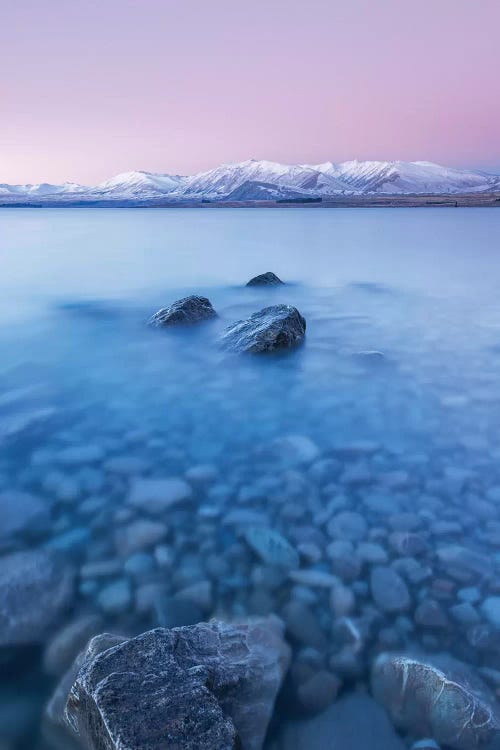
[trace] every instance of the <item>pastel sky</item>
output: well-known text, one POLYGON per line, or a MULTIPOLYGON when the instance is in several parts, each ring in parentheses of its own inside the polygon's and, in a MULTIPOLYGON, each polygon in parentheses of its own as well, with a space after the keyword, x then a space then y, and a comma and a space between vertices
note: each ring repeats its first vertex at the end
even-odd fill
POLYGON ((313 163, 327 160, 376 159, 432 160, 454 166, 470 166, 500 171, 500 99, 499 54, 500 0, 208 0, 13 0, 2 3, 0 30, 0 182, 75 181, 92 184, 131 169, 188 174, 222 163, 254 158, 313 163))

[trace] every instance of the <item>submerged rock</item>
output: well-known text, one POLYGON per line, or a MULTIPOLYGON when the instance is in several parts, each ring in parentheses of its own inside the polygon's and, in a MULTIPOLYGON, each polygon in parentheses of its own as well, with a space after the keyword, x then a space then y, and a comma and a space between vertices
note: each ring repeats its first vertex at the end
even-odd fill
POLYGON ((385 713, 375 701, 366 694, 354 693, 333 703, 328 709, 314 718, 288 722, 283 729, 278 746, 279 750, 355 750, 404 750, 405 746, 392 727, 385 713))
POLYGON ((0 646, 8 646, 44 642, 49 629, 54 626, 65 609, 72 601, 74 577, 72 568, 63 563, 59 558, 49 551, 40 549, 19 552, 0 558, 0 646))
POLYGON ((216 317, 217 314, 208 298, 196 295, 192 295, 176 301, 167 308, 162 308, 153 315, 148 322, 148 325, 159 328, 174 325, 190 325, 216 317))
POLYGON ((401 577, 394 569, 384 566, 377 566, 372 569, 370 581, 372 597, 377 605, 382 611, 390 613, 401 612, 408 610, 411 602, 408 587, 401 577))
POLYGON ((289 569, 298 567, 300 562, 299 554, 281 534, 268 527, 255 526, 247 529, 244 534, 245 539, 250 546, 254 551, 266 564, 289 569))
POLYGON ((500 746, 500 713, 494 696, 486 686, 468 666, 446 655, 431 657, 382 654, 375 663, 372 674, 372 688, 375 698, 385 706, 396 726, 417 736, 429 736, 454 750, 497 750, 500 746))
POLYGON ((172 507, 189 501, 192 497, 192 491, 190 486, 182 479, 174 477, 170 478, 135 478, 131 484, 130 491, 127 501, 128 504, 153 515, 160 515, 172 507))
POLYGON ((284 282, 272 272, 266 272, 252 278, 249 282, 247 282, 246 286, 272 286, 283 285, 284 282))
POLYGON ((16 491, 6 491, 0 493, 0 541, 9 540, 13 535, 24 534, 38 534, 47 530, 50 523, 50 503, 43 498, 26 492, 16 491))
POLYGON ((277 620, 271 618, 242 624, 228 624, 214 621, 183 628, 152 630, 84 660, 71 689, 66 707, 67 722, 90 750, 162 750, 168 747, 186 750, 261 750, 275 699, 289 663, 289 650, 282 638, 281 628, 277 620))
POLYGON ((223 349, 239 353, 244 352, 259 353, 272 351, 294 347, 304 340, 306 328, 306 321, 295 307, 287 305, 275 305, 263 309, 251 315, 248 319, 239 321, 229 326, 220 338, 220 343, 223 349))

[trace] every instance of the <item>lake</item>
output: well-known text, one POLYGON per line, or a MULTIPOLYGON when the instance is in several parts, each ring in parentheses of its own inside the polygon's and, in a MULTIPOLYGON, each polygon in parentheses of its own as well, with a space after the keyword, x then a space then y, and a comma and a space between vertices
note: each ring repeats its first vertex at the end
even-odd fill
POLYGON ((305 711, 301 680, 315 671, 327 672, 346 693, 367 680, 373 659, 383 650, 446 652, 483 671, 494 691, 500 687, 500 256, 500 212, 492 209, 205 209, 1 209, 0 214, 0 510, 8 519, 0 533, 0 745, 3 750, 52 750, 71 747, 56 717, 40 719, 55 686, 92 634, 104 631, 134 635, 157 625, 178 626, 213 617, 228 619, 275 613, 284 619, 293 653, 293 668, 269 736, 278 737, 290 713, 305 711), (283 355, 237 356, 222 352, 216 341, 227 325, 278 302, 296 306, 307 321, 306 344, 283 355), (192 329, 152 330, 145 323, 156 310, 190 293, 208 296, 219 317, 192 329), (10 558, 34 584, 8 599, 10 558), (273 271, 287 284, 276 288, 245 288, 248 279, 265 271, 273 271), (295 566, 271 559, 275 546, 297 557, 295 566))

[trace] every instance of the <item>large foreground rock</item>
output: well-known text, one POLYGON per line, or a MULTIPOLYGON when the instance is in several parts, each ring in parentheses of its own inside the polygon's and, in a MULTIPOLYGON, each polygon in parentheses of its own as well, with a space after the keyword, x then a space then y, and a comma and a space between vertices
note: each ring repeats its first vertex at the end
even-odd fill
POLYGON ((227 624, 215 621, 182 628, 152 630, 109 649, 91 659, 85 659, 70 692, 65 715, 69 724, 91 750, 226 750, 261 750, 276 696, 289 663, 289 650, 283 641, 280 622, 271 618, 243 624, 227 624))
POLYGON ((290 722, 284 726, 278 746, 279 750, 404 750, 405 746, 394 730, 384 710, 368 695, 361 693, 354 693, 334 703, 324 712, 313 718, 290 722))
POLYGON ((51 552, 44 550, 32 550, 19 552, 0 558, 0 646, 5 646, 44 642, 50 628, 56 625, 65 608, 72 602, 74 575, 73 570, 51 552))
POLYGON ((247 287, 260 286, 275 286, 282 285, 285 283, 272 272, 266 272, 252 278, 246 285, 247 287))
POLYGON ((148 325, 155 327, 165 327, 173 325, 189 325, 193 324, 216 317, 217 315, 209 300, 201 296, 193 295, 188 297, 178 300, 168 307, 159 310, 148 320, 148 325))
POLYGON ((228 351, 260 353, 289 348, 298 345, 304 340, 306 328, 306 321, 295 307, 287 305, 275 305, 263 309, 253 314, 248 319, 237 322, 228 327, 220 339, 221 347, 228 351))
POLYGON ((374 664, 372 676, 372 688, 374 696, 388 711, 395 725, 419 737, 433 736, 438 742, 456 750, 498 750, 500 746, 500 712, 495 697, 470 668, 446 655, 431 657, 415 657, 383 653, 374 664))

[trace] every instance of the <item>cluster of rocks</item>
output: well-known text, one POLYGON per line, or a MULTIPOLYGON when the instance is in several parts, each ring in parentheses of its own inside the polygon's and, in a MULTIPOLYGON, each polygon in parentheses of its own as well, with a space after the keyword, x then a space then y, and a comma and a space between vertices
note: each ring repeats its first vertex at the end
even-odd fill
MULTIPOLYGON (((249 318, 235 322, 226 329, 220 338, 220 347, 226 351, 238 353, 248 352, 253 353, 261 353, 291 348, 301 343, 304 339, 306 328, 306 321, 294 306, 280 304, 267 307, 253 314, 249 318)), ((167 308, 163 308, 156 312, 149 321, 149 325, 156 328, 162 328, 180 325, 192 325, 215 318, 217 314, 209 300, 205 297, 193 295, 176 301, 167 308)), ((246 285, 250 287, 271 287, 284 284, 273 272, 267 272, 251 279, 246 285)))
MULTIPOLYGON (((30 672, 20 673, 34 652, 42 654, 34 672, 41 685, 62 677, 61 686, 48 707, 44 726, 51 746, 69 750, 75 730, 99 747, 114 747, 118 731, 133 747, 135 730, 132 709, 114 713, 113 704, 140 696, 144 716, 149 715, 150 693, 161 695, 176 732, 188 726, 168 674, 200 698, 193 742, 242 743, 240 719, 221 704, 230 687, 189 639, 215 632, 218 658, 225 652, 219 643, 236 628, 233 644, 237 655, 250 618, 270 618, 274 654, 289 652, 278 673, 266 667, 279 685, 268 693, 268 709, 255 736, 261 744, 267 727, 266 750, 307 750, 326 747, 367 750, 499 748, 497 698, 500 693, 500 544, 498 451, 488 425, 488 389, 477 389, 473 435, 462 397, 448 392, 431 402, 432 422, 422 420, 423 398, 413 409, 415 389, 392 380, 382 388, 359 367, 359 382, 376 386, 347 390, 338 369, 334 387, 324 359, 315 359, 316 338, 303 369, 287 358, 262 361, 243 357, 230 367, 208 368, 207 357, 178 362, 167 373, 163 357, 154 376, 129 387, 114 364, 106 399, 93 396, 81 410, 68 413, 62 425, 50 418, 51 430, 18 453, 0 458, 0 643, 8 688, 0 687, 0 748, 17 750, 17 732, 33 714, 30 672), (347 440, 345 427, 361 413, 384 422, 398 440, 347 440), (141 651, 145 643, 160 657, 143 680, 140 663, 127 678, 118 660, 141 651), (174 665, 169 648, 179 627, 197 665, 183 655, 174 665), (456 432, 445 436, 436 424, 445 410, 454 410, 456 432), (404 428, 415 423, 418 440, 398 445, 404 410, 404 428), (100 636, 86 648, 89 638, 109 630, 124 636, 100 636), (104 741, 99 733, 105 723, 113 734, 104 741), (156 377, 165 391, 149 387, 156 377), (200 627, 213 617, 220 624, 200 627)), ((158 350, 158 338, 142 335, 140 353, 158 350)), ((369 348, 359 353, 362 364, 381 359, 369 348)), ((14 417, 15 393, 0 403, 14 417)), ((156 712, 149 728, 142 722, 137 732, 152 730, 162 718, 156 712)), ((245 322, 234 324, 239 340, 247 335, 245 322)), ((162 337, 174 352, 177 336, 162 337)), ((236 670, 232 672, 235 687, 245 687, 236 670)))

